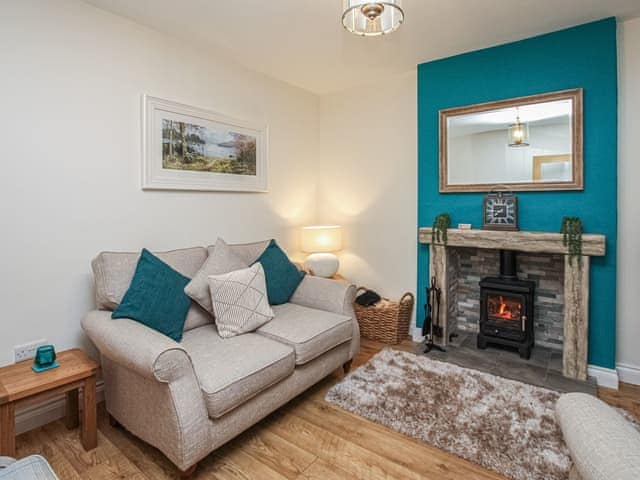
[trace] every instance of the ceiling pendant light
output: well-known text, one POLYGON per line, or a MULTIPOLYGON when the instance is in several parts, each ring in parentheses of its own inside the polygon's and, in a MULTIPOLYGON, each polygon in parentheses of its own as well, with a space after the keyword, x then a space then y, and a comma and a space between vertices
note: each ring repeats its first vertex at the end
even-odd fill
POLYGON ((518 108, 516 107, 516 123, 509 126, 509 147, 525 147, 530 146, 529 141, 529 127, 527 123, 523 123, 520 121, 519 112, 518 108))
POLYGON ((373 2, 369 0, 344 0, 342 22, 345 29, 352 33, 363 36, 377 36, 387 34, 397 30, 404 20, 404 13, 401 7, 401 0, 389 0, 378 2, 373 2))

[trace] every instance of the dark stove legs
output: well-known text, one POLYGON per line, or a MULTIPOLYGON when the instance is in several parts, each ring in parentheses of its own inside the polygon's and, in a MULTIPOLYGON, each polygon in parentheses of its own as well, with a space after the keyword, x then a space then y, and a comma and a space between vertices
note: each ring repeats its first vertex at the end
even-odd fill
POLYGON ((521 358, 524 359, 529 360, 531 356, 531 347, 529 346, 525 346, 523 347, 519 347, 518 351, 521 358))
MULTIPOLYGON (((517 346, 518 350, 519 356, 523 359, 529 360, 531 356, 532 345, 526 345, 522 346, 517 346)), ((477 348, 481 350, 487 349, 487 339, 479 334, 477 337, 477 348)))

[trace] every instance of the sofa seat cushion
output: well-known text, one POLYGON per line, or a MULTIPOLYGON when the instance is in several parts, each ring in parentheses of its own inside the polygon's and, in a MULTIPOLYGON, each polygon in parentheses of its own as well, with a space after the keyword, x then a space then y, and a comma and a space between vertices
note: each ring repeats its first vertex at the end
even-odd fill
POLYGON ((290 303, 272 306, 275 316, 271 321, 257 330, 258 334, 291 346, 295 351, 296 365, 302 365, 316 358, 335 347, 352 339, 352 319, 347 316, 302 306, 290 303))
POLYGON ((295 355, 293 349, 289 346, 254 333, 245 334, 226 339, 220 338, 214 325, 207 325, 186 332, 181 343, 190 356, 211 418, 218 418, 242 404, 262 391, 289 376, 295 369, 295 355))

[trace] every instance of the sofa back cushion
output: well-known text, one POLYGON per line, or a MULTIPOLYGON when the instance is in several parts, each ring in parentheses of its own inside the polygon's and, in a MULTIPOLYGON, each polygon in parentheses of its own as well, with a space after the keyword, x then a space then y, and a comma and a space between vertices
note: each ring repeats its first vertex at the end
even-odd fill
MULTIPOLYGON (((99 309, 112 310, 120 303, 131 282, 140 256, 140 252, 101 252, 92 262, 95 284, 96 304, 99 309)), ((201 246, 191 248, 162 252, 151 252, 185 277, 192 278, 204 263, 207 257, 207 250, 201 246)))
MULTIPOLYGON (((132 280, 141 252, 101 252, 92 262, 92 269, 94 274, 96 305, 100 310, 113 310, 119 305, 132 280)), ((203 246, 162 252, 153 252, 156 256, 177 271, 188 278, 192 278, 204 263, 207 257, 207 251, 203 246)), ((185 321, 185 331, 210 323, 212 319, 209 314, 194 303, 190 308, 185 321)))
MULTIPOLYGON (((269 245, 271 240, 265 240, 251 243, 239 244, 228 244, 228 246, 234 254, 240 258, 248 266, 253 264, 263 253, 269 245)), ((215 248, 215 245, 207 247, 210 255, 215 248)))

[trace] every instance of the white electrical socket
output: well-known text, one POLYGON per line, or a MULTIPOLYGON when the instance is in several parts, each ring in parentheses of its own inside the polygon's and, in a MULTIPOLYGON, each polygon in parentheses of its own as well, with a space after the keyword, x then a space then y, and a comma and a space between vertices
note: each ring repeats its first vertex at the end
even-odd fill
POLYGON ((26 344, 14 346, 14 361, 15 363, 34 358, 38 347, 44 345, 48 343, 46 339, 42 339, 40 340, 34 341, 26 344))

